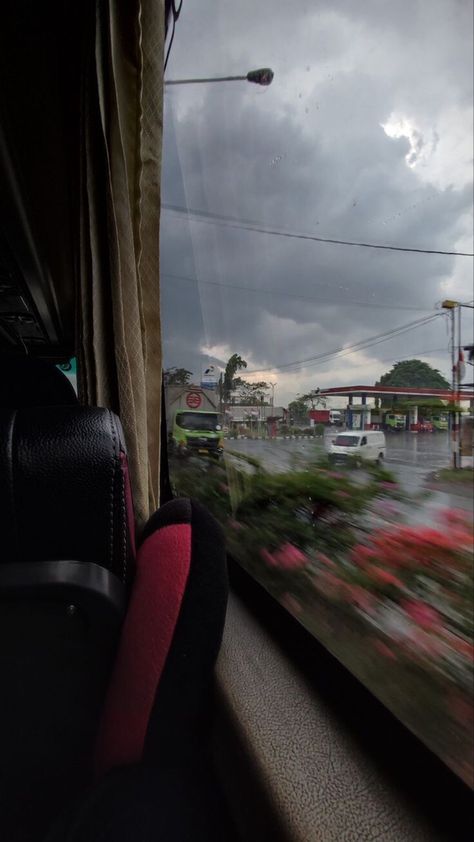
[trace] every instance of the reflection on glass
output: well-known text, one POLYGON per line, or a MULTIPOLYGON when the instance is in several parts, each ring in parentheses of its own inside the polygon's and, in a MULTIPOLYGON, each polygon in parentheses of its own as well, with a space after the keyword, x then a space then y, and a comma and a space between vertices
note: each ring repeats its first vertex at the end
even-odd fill
POLYGON ((346 447, 356 447, 360 442, 360 437, 352 435, 338 435, 333 443, 337 446, 346 447))
POLYGON ((194 431, 198 430, 215 432, 221 429, 218 423, 218 416, 210 413, 208 414, 201 412, 181 412, 176 414, 176 424, 184 430, 194 431))
POLYGON ((329 0, 306 4, 222 0, 218 5, 202 0, 180 16, 168 70, 170 79, 236 76, 248 67, 248 57, 275 70, 272 85, 264 89, 239 82, 167 88, 165 96, 161 286, 172 480, 177 493, 199 495, 225 528, 230 553, 469 785, 474 786, 473 647, 473 390, 453 390, 453 376, 470 383, 461 347, 472 343, 472 310, 457 308, 454 320, 440 305, 444 299, 470 303, 472 295, 472 211, 472 4, 463 0, 382 1, 363 4, 329 0), (215 458, 210 459, 209 432, 194 432, 186 408, 215 409, 215 458))

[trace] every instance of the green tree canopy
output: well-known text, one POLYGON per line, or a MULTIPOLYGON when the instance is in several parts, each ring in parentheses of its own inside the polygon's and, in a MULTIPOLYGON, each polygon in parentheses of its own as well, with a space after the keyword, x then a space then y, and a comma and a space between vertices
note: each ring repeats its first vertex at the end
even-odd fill
POLYGON ((385 373, 375 385, 380 386, 449 389, 450 385, 437 369, 435 369, 427 363, 417 359, 412 359, 396 363, 389 372, 385 373))
MULTIPOLYGON (((240 377, 236 377, 233 381, 232 391, 238 393, 238 396, 235 402, 244 405, 256 405, 261 403, 264 399, 270 388, 269 384, 265 381, 261 381, 252 383, 247 381, 240 377)), ((234 402, 235 395, 233 395, 233 402, 234 402)))
POLYGON ((163 373, 164 386, 177 385, 186 385, 190 382, 193 372, 183 368, 172 367, 167 369, 163 373))
POLYGON ((223 397, 225 401, 229 401, 231 393, 234 389, 234 382, 237 372, 243 368, 247 368, 247 363, 239 354, 234 353, 229 359, 226 365, 223 381, 223 397))
POLYGON ((288 404, 288 408, 289 414, 295 424, 304 424, 308 423, 308 405, 307 401, 302 398, 298 398, 288 404))

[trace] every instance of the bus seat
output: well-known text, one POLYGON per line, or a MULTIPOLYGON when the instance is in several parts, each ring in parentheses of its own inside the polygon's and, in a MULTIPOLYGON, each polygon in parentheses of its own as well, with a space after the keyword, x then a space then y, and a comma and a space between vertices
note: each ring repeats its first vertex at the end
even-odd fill
POLYGON ((97 771, 99 775, 115 767, 142 762, 150 764, 182 763, 196 752, 206 731, 214 666, 220 646, 225 618, 228 586, 224 535, 213 517, 198 501, 178 498, 167 503, 152 516, 145 527, 137 557, 135 578, 102 720, 97 749, 97 771))
POLYGON ((116 842, 131 840, 143 842, 166 838, 167 842, 219 842, 233 839, 222 793, 215 778, 210 757, 210 735, 214 669, 224 626, 228 585, 223 531, 203 506, 193 500, 178 498, 166 504, 148 520, 137 555, 136 574, 97 741, 96 782, 80 805, 59 821, 47 842, 116 842))
POLYGON ((34 562, 70 559, 103 565, 125 583, 130 578, 133 555, 133 516, 123 435, 118 418, 106 409, 64 406, 0 410, 0 432, 1 438, 0 467, 1 475, 6 481, 0 482, 0 514, 3 542, 3 558, 11 562, 34 562))
POLYGON ((13 408, 18 409, 23 407, 57 405, 78 405, 78 399, 71 382, 56 366, 44 360, 27 355, 0 354, 0 408, 13 408))
POLYGON ((69 800, 90 781, 97 728, 126 605, 127 585, 131 579, 133 563, 133 534, 125 450, 119 420, 107 410, 74 406, 0 409, 0 520, 3 540, 0 567, 0 661, 2 676, 0 709, 0 838, 13 842, 42 838, 42 833, 69 800))

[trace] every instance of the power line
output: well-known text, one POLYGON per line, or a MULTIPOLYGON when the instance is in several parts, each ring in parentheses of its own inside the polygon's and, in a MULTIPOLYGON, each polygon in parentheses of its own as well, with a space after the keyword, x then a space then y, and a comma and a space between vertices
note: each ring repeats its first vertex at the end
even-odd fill
POLYGON ((197 209, 193 209, 167 203, 162 203, 162 208, 189 217, 196 217, 195 221, 207 224, 212 224, 270 235, 329 244, 409 253, 441 255, 446 256, 455 256, 474 257, 474 253, 470 253, 433 249, 424 249, 412 247, 403 247, 380 244, 323 237, 309 234, 290 232, 262 227, 259 223, 249 223, 234 217, 228 217, 197 209))
POLYGON ((306 365, 313 365, 336 356, 345 356, 378 344, 434 321, 444 314, 438 313, 437 314, 414 321, 377 335, 365 339, 346 347, 343 346, 339 348, 301 360, 293 361, 276 366, 273 366, 260 369, 247 371, 246 374, 262 373, 261 372, 286 369, 306 365))
POLYGON ((390 362, 400 362, 405 360, 412 359, 416 358, 416 356, 427 356, 435 353, 446 352, 448 346, 440 346, 440 347, 428 349, 421 351, 414 351, 406 357, 385 358, 381 360, 377 361, 381 363, 390 362))
MULTIPOLYGON (((429 349, 422 351, 414 351, 410 354, 406 356, 402 357, 393 357, 380 359, 376 359, 378 363, 394 363, 416 358, 418 356, 427 356, 433 353, 446 352, 447 350, 447 346, 443 346, 436 348, 429 349)), ((319 365, 323 365, 332 361, 330 357, 329 359, 317 364, 319 365)))
POLYGON ((430 312, 435 308, 425 308, 406 305, 391 305, 378 304, 370 302, 355 301, 344 297, 343 301, 333 299, 310 296, 306 296, 266 287, 255 288, 244 285, 192 278, 192 277, 165 272, 160 276, 198 284, 203 284, 218 287, 225 289, 235 289, 256 294, 265 294, 281 296, 308 301, 312 301, 323 304, 333 304, 339 307, 346 305, 368 308, 387 310, 391 309, 396 310, 401 310, 425 312, 430 312))

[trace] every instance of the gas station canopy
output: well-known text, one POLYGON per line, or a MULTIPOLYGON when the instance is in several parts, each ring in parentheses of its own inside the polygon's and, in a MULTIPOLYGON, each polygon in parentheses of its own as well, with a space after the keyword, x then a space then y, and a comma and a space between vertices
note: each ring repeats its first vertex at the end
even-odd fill
MULTIPOLYGON (((372 386, 357 385, 353 386, 344 386, 325 389, 321 389, 317 394, 324 397, 336 396, 353 398, 352 397, 368 398, 366 397, 392 397, 397 396, 415 398, 438 398, 442 400, 452 400, 453 394, 452 390, 440 389, 433 388, 380 386, 372 386)), ((460 390, 460 396, 462 400, 474 400, 474 390, 460 390)))

